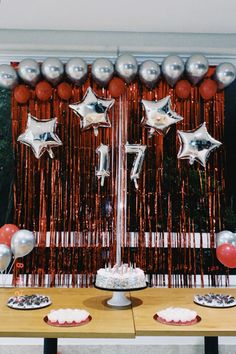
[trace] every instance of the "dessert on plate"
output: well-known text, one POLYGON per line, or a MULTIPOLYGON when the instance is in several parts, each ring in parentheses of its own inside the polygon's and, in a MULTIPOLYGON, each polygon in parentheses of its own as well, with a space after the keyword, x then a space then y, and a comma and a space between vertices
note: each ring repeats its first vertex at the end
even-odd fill
POLYGON ((58 326, 76 326, 87 323, 91 320, 91 318, 90 313, 85 310, 77 309, 73 309, 67 308, 69 309, 64 309, 52 310, 46 317, 46 322, 51 325, 58 326))
POLYGON ((194 296, 194 302, 200 305, 210 307, 231 307, 236 305, 236 301, 234 296, 225 294, 219 294, 210 293, 202 295, 200 294, 194 296))
POLYGON ((44 295, 38 294, 33 294, 31 295, 26 295, 14 296, 9 298, 7 304, 10 308, 17 309, 25 309, 23 310, 32 309, 37 309, 48 306, 52 303, 49 297, 44 295))
POLYGON ((156 320, 160 322, 165 324, 180 325, 191 325, 196 323, 199 321, 199 317, 197 315, 196 311, 185 308, 175 307, 170 307, 165 309, 158 311, 154 317, 156 320))

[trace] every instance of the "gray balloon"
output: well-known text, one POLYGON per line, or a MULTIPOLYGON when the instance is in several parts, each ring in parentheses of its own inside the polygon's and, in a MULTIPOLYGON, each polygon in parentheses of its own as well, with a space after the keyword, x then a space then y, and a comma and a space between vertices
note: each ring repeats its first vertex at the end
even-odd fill
POLYGON ((115 65, 115 69, 118 75, 119 76, 124 79, 127 84, 131 83, 134 79, 138 71, 138 65, 137 61, 132 55, 128 54, 123 54, 117 58, 115 65))
POLYGON ((0 272, 4 272, 2 271, 6 270, 10 263, 12 256, 12 254, 10 248, 6 245, 4 244, 0 244, 0 272))
POLYGON ((222 63, 217 66, 214 77, 217 82, 218 86, 219 89, 223 89, 228 86, 235 80, 236 76, 236 69, 234 65, 230 63, 222 63))
POLYGON ((42 73, 46 80, 47 80, 54 85, 56 85, 61 79, 63 75, 64 71, 64 67, 62 62, 57 58, 47 58, 43 63, 41 69, 42 73))
POLYGON ((225 230, 216 234, 216 246, 218 247, 223 244, 228 243, 229 243, 236 247, 236 234, 235 234, 230 231, 225 230))
POLYGON ((195 54, 191 56, 190 56, 186 63, 186 72, 188 77, 191 82, 195 85, 199 82, 200 82, 207 72, 209 67, 209 65, 208 61, 206 57, 200 54, 195 54))
POLYGON ((14 68, 11 66, 7 64, 3 64, 1 65, 0 66, 0 86, 1 88, 10 89, 14 88, 17 84, 17 74, 14 68))
POLYGON ((80 85, 85 81, 87 76, 88 70, 86 62, 83 59, 79 58, 71 58, 67 63, 65 67, 65 71, 68 78, 73 82, 79 86, 80 85))
POLYGON ((15 258, 23 257, 32 251, 32 250, 35 246, 35 237, 33 233, 33 232, 23 229, 18 231, 13 235, 13 236, 11 240, 11 246, 12 254, 13 252, 15 258))
POLYGON ((18 67, 18 74, 23 81, 33 86, 35 86, 38 81, 39 81, 40 75, 40 69, 39 65, 35 60, 31 59, 23 59, 25 60, 21 61, 18 67))
POLYGON ((139 77, 141 82, 151 89, 155 86, 157 82, 160 77, 161 71, 160 67, 155 61, 151 60, 146 60, 148 61, 144 61, 140 66, 139 71, 139 77))
POLYGON ((92 76, 97 83, 103 87, 105 87, 109 82, 113 76, 114 72, 114 67, 112 63, 109 59, 103 58, 99 58, 95 60, 92 65, 92 76))
POLYGON ((184 63, 182 59, 178 56, 174 55, 172 55, 165 58, 162 64, 162 72, 166 80, 171 87, 173 87, 175 84, 181 77, 184 71, 184 63))

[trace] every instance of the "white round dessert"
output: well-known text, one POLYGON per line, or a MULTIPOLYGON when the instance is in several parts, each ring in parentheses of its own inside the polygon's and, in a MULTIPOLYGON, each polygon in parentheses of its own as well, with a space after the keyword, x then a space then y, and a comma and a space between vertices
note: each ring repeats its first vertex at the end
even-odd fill
POLYGON ((146 288, 146 278, 144 272, 139 268, 134 268, 124 264, 119 267, 116 265, 112 268, 110 267, 106 268, 102 268, 97 271, 97 273, 95 285, 100 288, 115 290, 135 289, 142 288, 146 288))
POLYGON ((84 322, 88 319, 90 315, 86 310, 76 309, 61 309, 57 310, 53 310, 47 315, 48 321, 49 324, 66 325, 79 324, 84 322))
POLYGON ((158 320, 159 321, 163 323, 172 324, 193 324, 197 322, 197 315, 196 311, 185 308, 175 307, 170 307, 163 310, 161 310, 157 312, 158 320))

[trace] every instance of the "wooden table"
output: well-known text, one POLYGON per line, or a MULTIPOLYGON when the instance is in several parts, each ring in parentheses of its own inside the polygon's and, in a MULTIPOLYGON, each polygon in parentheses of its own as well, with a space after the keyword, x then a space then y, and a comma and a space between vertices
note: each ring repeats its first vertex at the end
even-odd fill
POLYGON ((132 310, 131 308, 123 310, 116 310, 107 306, 106 301, 111 297, 112 293, 91 288, 89 289, 68 289, 64 288, 36 289, 29 288, 17 289, 5 289, 0 289, 0 336, 7 337, 39 337, 44 338, 44 354, 57 354, 57 338, 123 338, 135 338, 135 333, 132 310), (50 326, 44 322, 43 318, 47 315, 50 310, 61 308, 79 308, 87 310, 92 315, 92 320, 87 324, 83 326, 66 328, 50 326), (49 295, 52 301, 52 305, 46 308, 35 310, 17 310, 11 309, 6 306, 7 300, 10 296, 14 296, 18 292, 28 295, 35 293, 49 295))
POLYGON ((211 308, 200 306, 194 303, 193 300, 194 295, 199 294, 205 294, 210 292, 230 294, 236 296, 236 289, 215 289, 174 289, 160 288, 156 289, 151 288, 138 292, 132 293, 132 299, 134 320, 136 332, 136 336, 205 336, 205 353, 210 354, 218 354, 218 336, 236 336, 236 307, 226 308, 211 308), (157 311, 171 306, 178 307, 183 307, 195 310, 201 318, 200 322, 191 326, 180 326, 164 325, 154 320, 153 316, 157 311))

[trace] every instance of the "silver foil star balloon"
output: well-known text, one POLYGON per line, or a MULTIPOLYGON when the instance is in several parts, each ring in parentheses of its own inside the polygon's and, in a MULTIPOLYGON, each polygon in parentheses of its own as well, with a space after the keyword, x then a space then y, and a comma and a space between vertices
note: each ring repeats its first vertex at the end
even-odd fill
POLYGON ((25 132, 18 137, 17 141, 30 147, 34 153, 35 157, 39 159, 46 150, 50 157, 54 159, 54 154, 52 150, 53 147, 57 147, 63 144, 56 133, 57 118, 52 118, 44 120, 39 119, 33 116, 29 112, 28 117, 27 126, 25 132))
POLYGON ((183 117, 179 115, 171 109, 171 102, 170 95, 158 101, 154 101, 142 100, 142 103, 144 107, 146 115, 142 118, 141 124, 147 128, 149 128, 149 139, 153 135, 155 131, 161 134, 166 134, 169 130, 171 125, 183 120, 183 117))
POLYGON ((107 111, 114 103, 114 99, 109 100, 105 100, 100 98, 96 96, 90 87, 89 87, 82 101, 77 103, 71 104, 69 106, 74 112, 78 116, 81 118, 80 124, 82 130, 86 130, 92 127, 94 131, 95 136, 97 136, 99 127, 112 127, 108 115, 107 111))
POLYGON ((211 151, 219 147, 222 143, 214 139, 208 132, 206 126, 205 122, 197 128, 191 131, 183 132, 185 131, 177 131, 179 137, 180 143, 180 148, 178 154, 178 159, 189 159, 189 163, 192 164, 196 161, 200 163, 204 167, 205 167, 209 156, 211 151))

